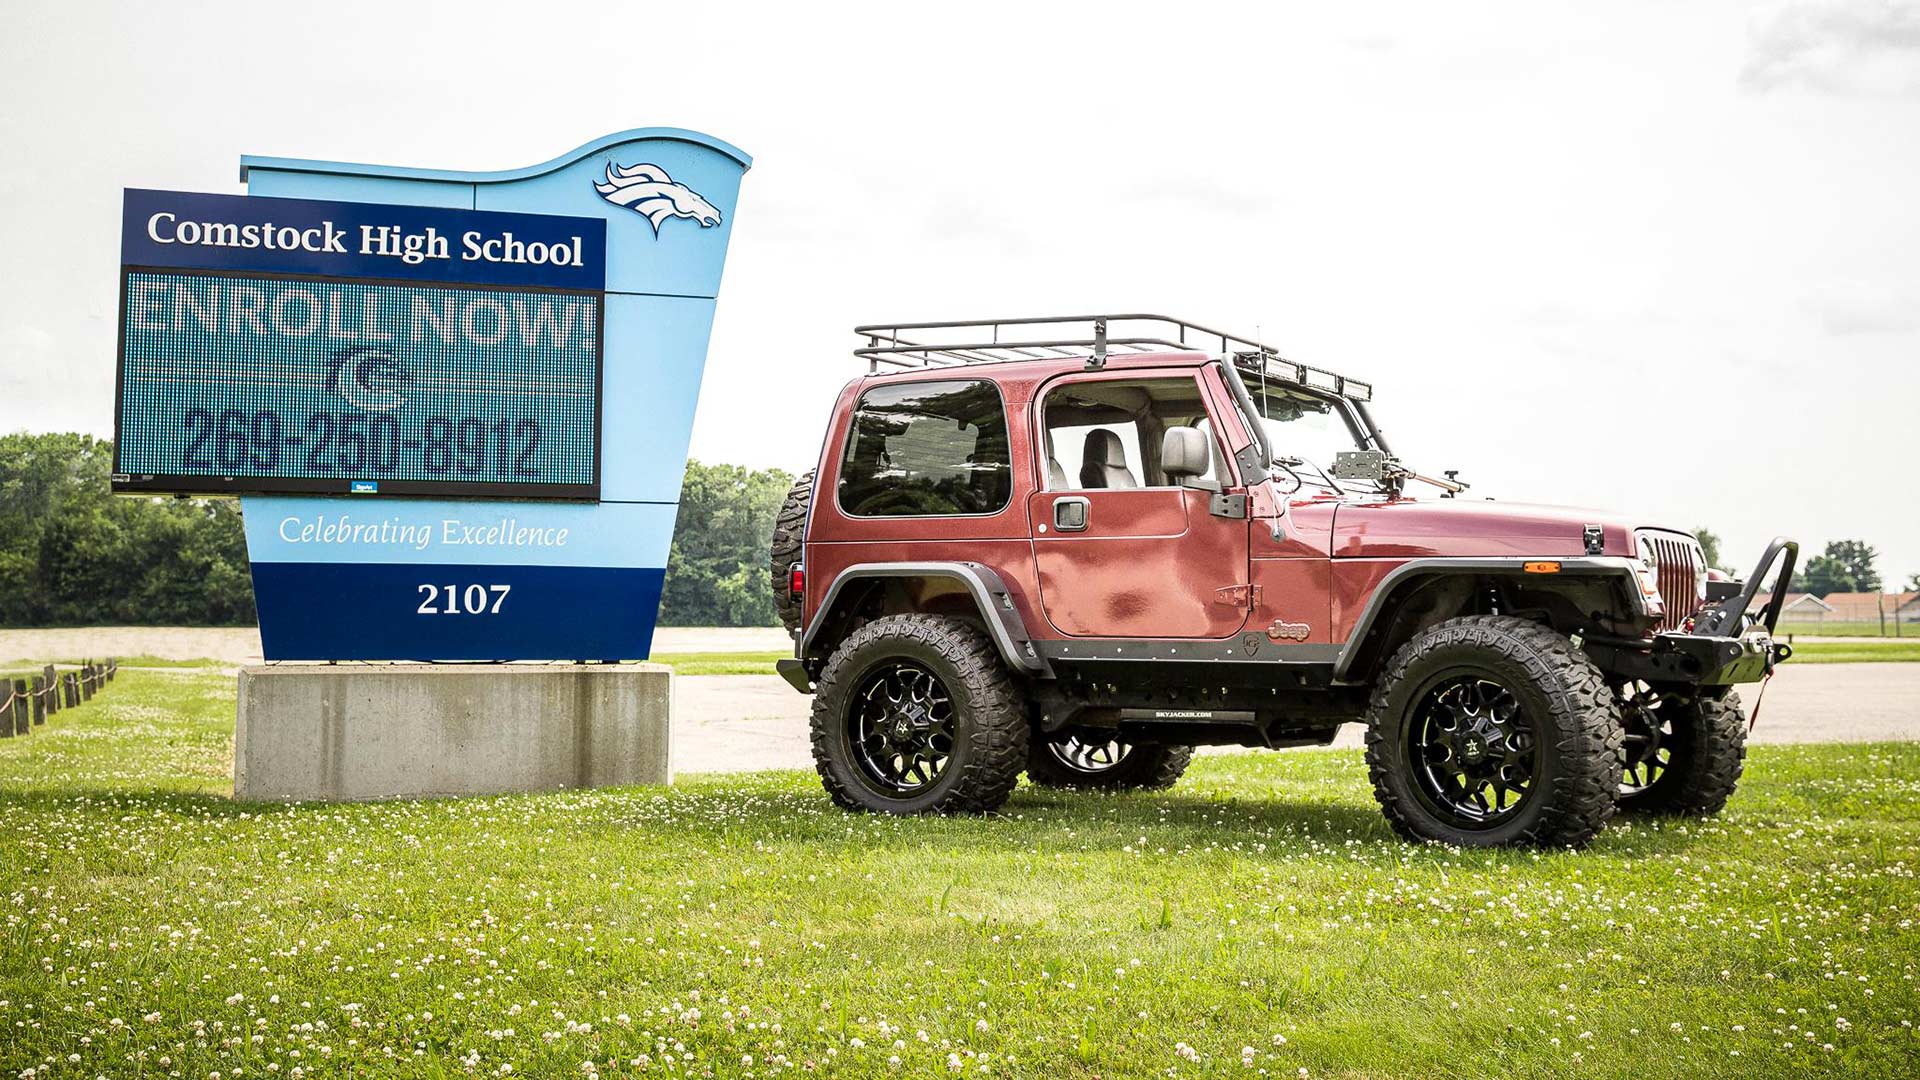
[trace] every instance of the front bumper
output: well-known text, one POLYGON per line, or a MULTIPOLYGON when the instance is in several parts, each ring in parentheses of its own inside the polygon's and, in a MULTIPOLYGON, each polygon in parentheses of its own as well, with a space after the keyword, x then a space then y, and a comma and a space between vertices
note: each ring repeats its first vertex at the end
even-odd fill
POLYGON ((1596 636, 1582 641, 1582 648, 1604 669, 1622 677, 1654 683, 1681 683, 1702 686, 1724 686, 1760 681, 1792 653, 1791 646, 1772 637, 1797 560, 1798 544, 1788 538, 1776 538, 1767 548, 1754 574, 1743 584, 1729 583, 1722 595, 1710 596, 1710 603, 1687 620, 1684 629, 1657 634, 1648 641, 1596 636), (1766 606, 1757 613, 1750 613, 1762 592, 1769 594, 1766 606))
POLYGON ((1605 670, 1630 679, 1656 684, 1680 683, 1703 686, 1723 686, 1762 681, 1776 664, 1791 656, 1791 646, 1774 641, 1769 630, 1756 629, 1738 638, 1681 632, 1661 633, 1650 642, 1623 643, 1616 639, 1582 641, 1582 648, 1605 670))

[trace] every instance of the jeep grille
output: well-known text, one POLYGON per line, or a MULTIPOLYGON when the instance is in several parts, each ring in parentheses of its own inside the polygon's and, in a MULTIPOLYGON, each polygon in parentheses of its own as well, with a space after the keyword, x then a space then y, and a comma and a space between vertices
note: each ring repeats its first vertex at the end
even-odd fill
POLYGON ((1665 613, 1655 630, 1662 631, 1680 628, 1699 606, 1698 587, 1705 568, 1704 556, 1697 542, 1686 535, 1654 530, 1643 530, 1636 534, 1640 554, 1654 565, 1665 613))

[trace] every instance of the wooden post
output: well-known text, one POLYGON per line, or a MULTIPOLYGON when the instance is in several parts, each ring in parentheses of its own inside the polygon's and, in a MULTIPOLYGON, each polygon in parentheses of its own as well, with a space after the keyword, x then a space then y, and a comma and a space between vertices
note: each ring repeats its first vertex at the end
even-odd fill
POLYGON ((54 666, 50 664, 43 667, 44 684, 46 688, 44 698, 48 714, 51 715, 58 712, 61 704, 61 696, 58 684, 58 678, 54 666))
POLYGON ((76 707, 79 703, 79 693, 77 683, 77 677, 73 672, 63 673, 62 682, 63 695, 65 707, 76 707))
POLYGON ((40 725, 45 723, 46 715, 46 705, 45 684, 41 675, 36 674, 31 677, 29 694, 31 707, 31 719, 33 724, 40 725))
POLYGON ((7 695, 11 694, 11 688, 4 680, 0 680, 0 701, 8 702, 5 706, 0 708, 0 738, 11 738, 14 734, 14 726, 11 718, 12 714, 11 709, 12 704, 7 695))
POLYGON ((94 691, 91 662, 83 665, 77 677, 82 701, 91 700, 94 691))
POLYGON ((29 709, 28 686, 27 679, 17 678, 12 681, 13 698, 12 703, 12 721, 17 735, 27 735, 31 733, 31 722, 29 709))

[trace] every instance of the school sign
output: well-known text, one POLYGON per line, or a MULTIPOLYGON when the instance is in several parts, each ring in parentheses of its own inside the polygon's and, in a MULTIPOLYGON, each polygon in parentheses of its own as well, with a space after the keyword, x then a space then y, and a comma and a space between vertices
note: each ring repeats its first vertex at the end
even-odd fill
POLYGON ((123 206, 115 487, 117 491, 240 496, 267 660, 403 660, 627 659, 649 654, 691 426, 740 181, 751 159, 724 142, 680 129, 640 129, 605 137, 539 166, 492 174, 243 157, 247 197, 128 189, 123 206))

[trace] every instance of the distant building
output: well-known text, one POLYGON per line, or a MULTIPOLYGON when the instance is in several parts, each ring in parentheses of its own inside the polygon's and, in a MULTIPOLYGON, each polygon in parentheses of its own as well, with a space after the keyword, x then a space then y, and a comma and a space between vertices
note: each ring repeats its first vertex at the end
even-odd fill
POLYGON ((1920 593, 1906 592, 1902 593, 1830 593, 1819 599, 1828 607, 1823 621, 1863 623, 1898 620, 1902 622, 1920 621, 1920 593))
MULTIPOLYGON (((1802 592, 1789 592, 1786 596, 1780 617, 1782 621, 1821 621, 1828 617, 1832 609, 1818 597, 1802 592)), ((1771 593, 1758 594, 1753 606, 1756 609, 1764 609, 1771 599, 1771 593)))

